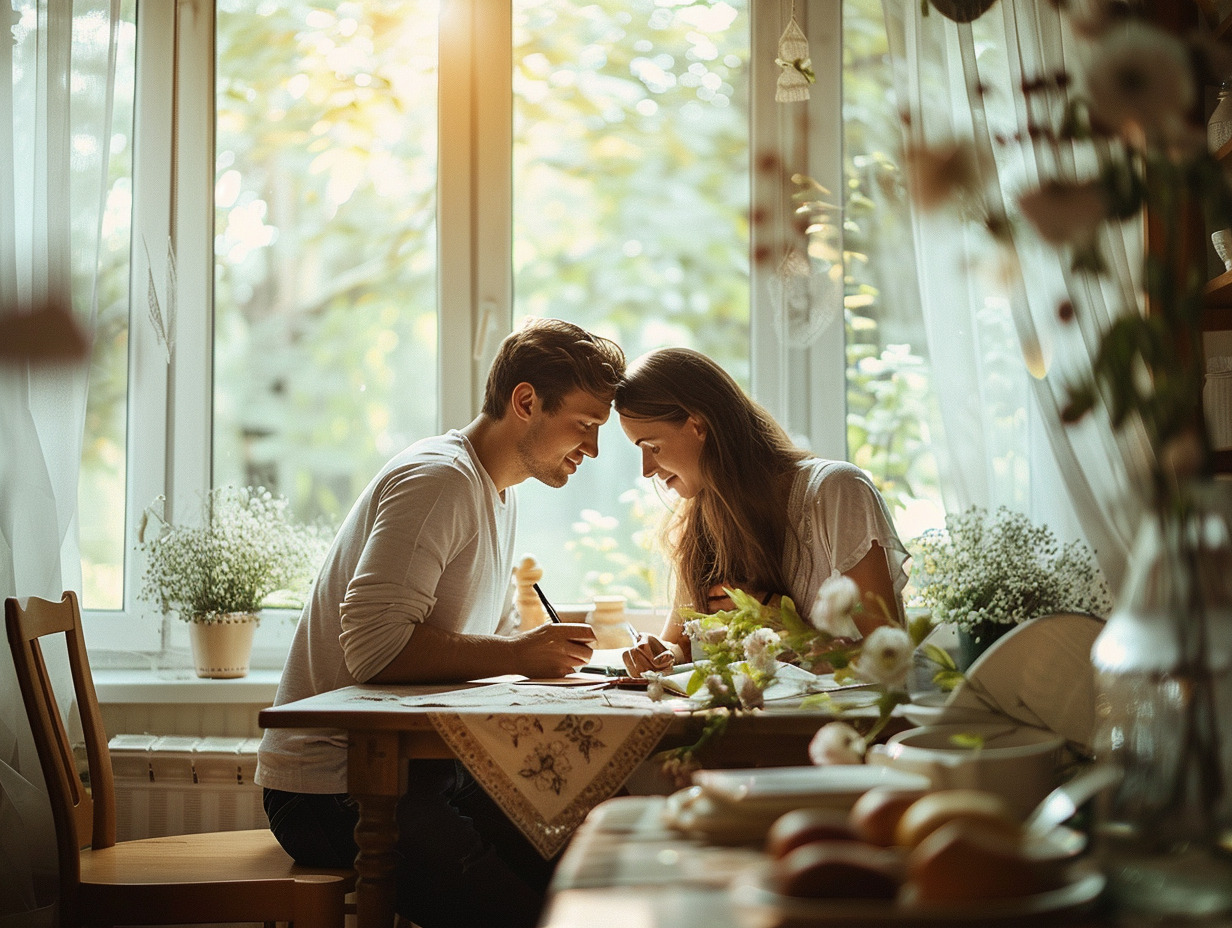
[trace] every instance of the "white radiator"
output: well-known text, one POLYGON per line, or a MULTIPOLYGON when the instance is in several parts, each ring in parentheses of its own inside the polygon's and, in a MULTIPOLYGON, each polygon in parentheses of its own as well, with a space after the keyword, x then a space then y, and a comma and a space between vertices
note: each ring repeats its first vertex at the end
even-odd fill
POLYGON ((262 805, 262 789, 253 782, 259 738, 157 736, 116 734, 109 743, 114 774, 118 840, 172 835, 269 827, 262 805))

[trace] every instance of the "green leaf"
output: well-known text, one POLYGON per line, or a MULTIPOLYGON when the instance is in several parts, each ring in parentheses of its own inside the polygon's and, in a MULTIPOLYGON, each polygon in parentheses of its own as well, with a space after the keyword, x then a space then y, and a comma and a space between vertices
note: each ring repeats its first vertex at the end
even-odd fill
POLYGON ((852 659, 852 652, 848 649, 836 649, 823 652, 814 659, 819 663, 828 663, 834 671, 836 676, 836 681, 840 682, 851 675, 848 669, 852 659))
POLYGON ((950 742, 957 747, 974 750, 978 750, 983 747, 984 743, 983 737, 972 733, 957 733, 949 737, 950 742))
POLYGON ((832 699, 831 695, 824 693, 807 695, 801 700, 798 709, 806 711, 817 709, 826 709, 833 712, 837 716, 841 715, 846 710, 844 706, 832 699))
POLYGON ((934 684, 944 692, 950 692, 966 679, 964 674, 956 670, 951 671, 941 670, 935 673, 932 679, 934 684))
POLYGON ((1062 421, 1067 424, 1072 424, 1078 422, 1093 410, 1096 402, 1096 396, 1093 386, 1088 383, 1067 386, 1068 402, 1061 412, 1062 421))
POLYGON ((957 671, 958 667, 950 653, 944 649, 934 644, 926 644, 923 649, 924 656, 944 670, 957 671))
POLYGON ((691 696, 697 692, 703 685, 707 675, 700 666, 695 668, 687 683, 686 688, 687 694, 691 696))
POLYGON ((818 632, 813 627, 799 615, 793 600, 789 597, 782 596, 779 608, 779 619, 785 630, 792 636, 812 636, 818 632))
POLYGON ((1088 244, 1075 247, 1071 261, 1071 269, 1076 274, 1089 274, 1093 276, 1101 276, 1108 272, 1108 266, 1097 244, 1093 241, 1088 244))
POLYGON ((1146 191, 1142 177, 1126 160, 1116 159, 1104 165, 1100 178, 1106 206, 1111 219, 1122 220, 1133 218, 1141 211, 1145 203, 1145 195, 1146 191))
POLYGON ((750 612, 759 616, 762 610, 762 605, 758 599, 749 593, 739 589, 733 589, 724 587, 724 591, 737 606, 737 612, 750 612))
POLYGON ((925 639, 935 626, 931 615, 921 615, 914 618, 909 622, 908 629, 913 645, 918 646, 922 644, 925 639))

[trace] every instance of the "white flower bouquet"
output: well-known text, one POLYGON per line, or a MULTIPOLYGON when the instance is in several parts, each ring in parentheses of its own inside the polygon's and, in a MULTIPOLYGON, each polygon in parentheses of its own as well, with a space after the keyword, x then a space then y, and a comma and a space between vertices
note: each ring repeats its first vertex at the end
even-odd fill
POLYGON ((1060 612, 1084 612, 1104 617, 1111 606, 1111 595, 1089 547, 1078 540, 1062 546, 1047 526, 1033 525, 1026 516, 1002 506, 992 514, 975 505, 958 514, 946 516, 946 528, 929 530, 908 544, 913 559, 912 584, 915 594, 911 602, 928 607, 935 623, 950 623, 979 641, 1038 616, 1060 612))
POLYGON ((173 525, 148 508, 138 533, 138 547, 147 557, 140 596, 159 605, 164 613, 174 610, 186 621, 210 623, 229 613, 255 613, 278 593, 287 593, 290 601, 310 583, 324 556, 329 539, 322 529, 297 523, 288 512, 288 501, 261 488, 227 486, 212 489, 204 499, 199 525, 173 525), (156 536, 147 538, 151 518, 159 524, 156 536))
MULTIPOLYGON (((824 582, 807 620, 800 615, 792 599, 783 596, 777 605, 764 604, 742 590, 725 590, 737 608, 712 614, 686 613, 685 633, 705 655, 696 664, 686 687, 688 694, 701 700, 704 710, 725 710, 711 715, 697 744, 667 752, 663 769, 680 782, 697 766, 696 752, 725 729, 730 713, 762 709, 767 688, 778 678, 785 662, 819 674, 833 670, 833 680, 818 678, 813 695, 805 695, 801 706, 828 704, 838 714, 843 710, 823 690, 828 687, 853 682, 865 682, 880 715, 867 732, 858 735, 861 746, 871 743, 888 721, 895 706, 908 701, 907 680, 915 648, 932 627, 927 621, 914 625, 911 631, 893 627, 880 627, 862 641, 843 637, 835 631, 850 626, 850 616, 862 608, 858 586, 846 576, 836 576, 824 582)), ((647 673, 651 698, 662 697, 661 675, 647 673)))

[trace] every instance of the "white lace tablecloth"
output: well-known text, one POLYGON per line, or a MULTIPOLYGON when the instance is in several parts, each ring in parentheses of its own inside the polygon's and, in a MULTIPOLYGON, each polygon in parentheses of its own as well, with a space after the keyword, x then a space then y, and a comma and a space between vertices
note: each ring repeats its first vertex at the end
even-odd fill
POLYGON ((400 704, 428 709, 435 704, 448 705, 448 711, 429 712, 429 719, 456 756, 545 858, 555 856, 593 807, 618 791, 635 768, 652 753, 673 719, 671 702, 653 703, 641 692, 626 692, 598 684, 593 687, 560 687, 513 683, 495 683, 463 692, 406 696, 400 704), (534 707, 535 712, 518 712, 518 707, 534 707))

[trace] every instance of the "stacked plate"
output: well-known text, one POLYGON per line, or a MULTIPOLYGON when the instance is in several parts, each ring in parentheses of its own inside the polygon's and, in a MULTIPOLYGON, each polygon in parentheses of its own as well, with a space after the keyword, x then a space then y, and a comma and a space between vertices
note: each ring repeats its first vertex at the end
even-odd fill
POLYGON ((669 796, 664 808, 666 824, 692 837, 719 844, 753 844, 762 842, 770 825, 785 812, 800 808, 829 808, 841 811, 848 811, 859 796, 871 788, 882 786, 903 789, 926 789, 929 785, 928 777, 891 768, 866 765, 831 765, 698 771, 694 776, 694 786, 669 796))

